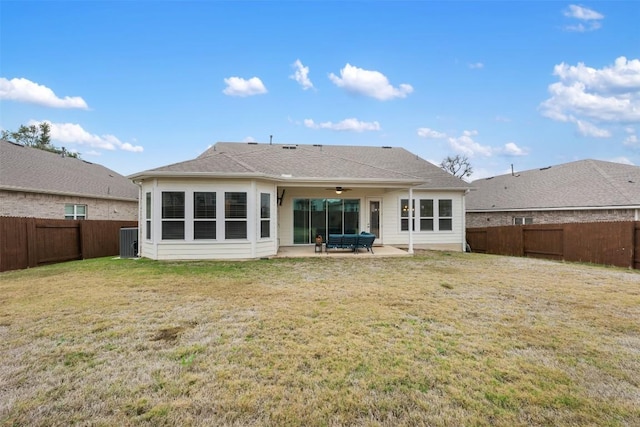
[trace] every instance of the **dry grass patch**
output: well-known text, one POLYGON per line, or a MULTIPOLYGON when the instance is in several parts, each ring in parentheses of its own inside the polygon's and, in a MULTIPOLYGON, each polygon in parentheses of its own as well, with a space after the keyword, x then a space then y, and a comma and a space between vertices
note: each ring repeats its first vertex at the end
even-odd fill
POLYGON ((427 252, 411 258, 330 258, 265 260, 248 262, 166 262, 102 259, 70 263, 0 274, 0 424, 41 426, 77 424, 105 425, 499 425, 639 425, 640 419, 640 274, 636 271, 505 257, 427 252))

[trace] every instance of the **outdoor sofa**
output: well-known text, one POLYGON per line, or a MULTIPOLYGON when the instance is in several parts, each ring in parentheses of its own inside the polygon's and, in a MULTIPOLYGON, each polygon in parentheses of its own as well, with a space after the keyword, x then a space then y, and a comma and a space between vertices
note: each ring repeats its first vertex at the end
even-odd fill
POLYGON ((361 234, 329 234, 325 246, 325 250, 328 254, 329 249, 344 249, 349 250, 357 254, 361 247, 365 249, 373 254, 373 243, 376 237, 373 233, 362 232, 361 234))

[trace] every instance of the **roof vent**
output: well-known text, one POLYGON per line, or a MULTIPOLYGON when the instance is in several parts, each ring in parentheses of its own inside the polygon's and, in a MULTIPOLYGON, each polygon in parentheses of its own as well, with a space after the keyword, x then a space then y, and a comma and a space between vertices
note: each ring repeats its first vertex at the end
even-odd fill
POLYGON ((324 145, 320 144, 313 144, 314 147, 321 147, 324 145))
POLYGON ((248 145, 258 145, 258 142, 248 142, 248 145))
POLYGON ((290 146, 285 145, 281 147, 284 149, 293 150, 297 148, 295 145, 288 145, 290 146))
POLYGON ((551 168, 551 166, 547 166, 547 167, 540 168, 539 170, 543 171, 541 170, 547 170, 551 168))
POLYGON ((382 146, 383 149, 390 149, 393 147, 389 146, 382 146))

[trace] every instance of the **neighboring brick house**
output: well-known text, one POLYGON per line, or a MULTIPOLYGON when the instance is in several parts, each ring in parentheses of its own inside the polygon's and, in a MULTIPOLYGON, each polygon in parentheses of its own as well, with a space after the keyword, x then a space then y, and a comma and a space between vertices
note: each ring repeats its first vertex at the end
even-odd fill
POLYGON ((472 183, 475 189, 468 194, 466 200, 466 224, 468 228, 494 226, 533 224, 610 221, 640 221, 640 167, 636 166, 588 159, 558 165, 477 180, 472 183))
POLYGON ((103 166, 79 159, 0 140, 0 216, 27 217, 63 219, 124 220, 137 220, 138 198, 139 188, 127 178, 103 166))

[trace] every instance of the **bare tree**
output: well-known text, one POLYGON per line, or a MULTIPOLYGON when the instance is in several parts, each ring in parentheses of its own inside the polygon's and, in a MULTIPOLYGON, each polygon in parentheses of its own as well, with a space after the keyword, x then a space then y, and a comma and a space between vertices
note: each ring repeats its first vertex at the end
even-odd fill
POLYGON ((457 177, 462 178, 469 177, 473 174, 473 169, 467 157, 463 155, 458 154, 453 157, 448 156, 441 162, 439 166, 444 170, 448 172, 457 177))

